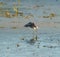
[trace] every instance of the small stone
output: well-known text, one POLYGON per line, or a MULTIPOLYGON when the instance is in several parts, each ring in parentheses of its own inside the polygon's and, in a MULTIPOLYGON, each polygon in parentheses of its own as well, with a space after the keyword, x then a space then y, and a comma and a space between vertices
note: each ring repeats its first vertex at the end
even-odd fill
POLYGON ((18 47, 21 45, 17 44, 17 48, 18 47))

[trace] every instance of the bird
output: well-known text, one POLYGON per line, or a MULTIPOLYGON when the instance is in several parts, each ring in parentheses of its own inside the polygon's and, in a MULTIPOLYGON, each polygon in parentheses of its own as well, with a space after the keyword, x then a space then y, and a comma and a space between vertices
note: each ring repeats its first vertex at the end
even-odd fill
POLYGON ((33 29, 37 29, 39 27, 35 25, 34 22, 30 22, 26 24, 25 23, 24 27, 29 27, 33 29))
POLYGON ((37 32, 38 26, 36 26, 34 22, 28 22, 28 23, 24 25, 24 27, 28 27, 33 29, 33 31, 34 29, 33 34, 33 38, 28 41, 30 44, 34 44, 37 40, 37 32), (35 31, 36 32, 36 36, 34 36, 35 33, 34 32, 35 31))

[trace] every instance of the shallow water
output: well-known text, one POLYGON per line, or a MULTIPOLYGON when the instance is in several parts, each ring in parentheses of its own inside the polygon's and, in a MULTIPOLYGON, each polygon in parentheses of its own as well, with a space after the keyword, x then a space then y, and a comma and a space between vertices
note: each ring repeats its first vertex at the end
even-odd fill
MULTIPOLYGON (((21 6, 18 6, 20 12, 21 11, 25 14, 22 16, 19 15, 18 17, 8 18, 6 17, 2 17, 1 15, 0 20, 0 57, 60 57, 60 18, 59 20, 60 16, 60 10, 59 10, 60 8, 59 3, 60 5, 60 0, 58 0, 56 3, 56 0, 52 0, 52 2, 50 2, 50 0, 43 1, 45 0, 43 0, 39 1, 41 0, 36 1, 38 0, 31 1, 33 0, 24 1, 26 0, 21 0, 21 6), (34 31, 34 30, 30 28, 26 28, 23 26, 27 23, 31 21, 34 22, 38 27, 37 31, 34 31), (43 18, 43 16, 46 16, 50 14, 50 13, 54 13, 57 15, 51 19, 49 18, 43 18), (33 36, 36 36, 37 35, 38 40, 32 44, 28 41, 30 41, 31 38, 32 40, 33 36), (25 17, 29 15, 31 14, 33 15, 28 18, 25 17), (35 6, 38 5, 38 7, 35 6), (41 6, 42 5, 44 6, 41 6)), ((9 9, 11 12, 12 14, 12 9, 13 8, 9 9)), ((10 6, 10 5, 11 4, 7 5, 10 6)), ((5 5, 4 7, 6 7, 5 5)))

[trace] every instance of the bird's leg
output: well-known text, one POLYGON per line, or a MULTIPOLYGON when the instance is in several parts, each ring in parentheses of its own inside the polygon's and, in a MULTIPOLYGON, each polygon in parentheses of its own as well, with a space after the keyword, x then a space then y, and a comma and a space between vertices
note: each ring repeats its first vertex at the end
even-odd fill
POLYGON ((33 30, 33 39, 36 40, 37 40, 37 30, 33 30))
POLYGON ((35 31, 35 38, 37 41, 37 28, 35 31))
POLYGON ((34 37, 34 29, 33 31, 33 39, 34 37))

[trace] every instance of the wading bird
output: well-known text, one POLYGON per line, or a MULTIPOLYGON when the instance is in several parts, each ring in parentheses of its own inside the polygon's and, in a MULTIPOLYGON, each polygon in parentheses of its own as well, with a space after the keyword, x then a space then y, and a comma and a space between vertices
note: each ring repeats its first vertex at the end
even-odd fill
POLYGON ((32 22, 30 22, 26 24, 25 23, 24 27, 29 27, 33 29, 34 29, 33 34, 33 39, 36 40, 37 40, 37 35, 36 36, 35 38, 34 35, 34 30, 36 33, 37 34, 37 32, 38 26, 37 26, 32 22))

